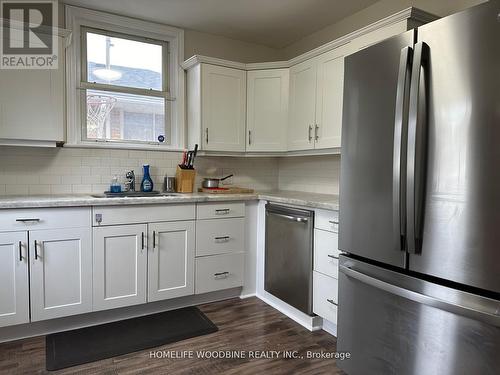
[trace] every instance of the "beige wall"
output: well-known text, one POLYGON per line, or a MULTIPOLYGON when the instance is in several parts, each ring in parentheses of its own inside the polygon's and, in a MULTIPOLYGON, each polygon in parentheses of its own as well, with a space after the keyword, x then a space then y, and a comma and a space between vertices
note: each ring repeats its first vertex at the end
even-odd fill
POLYGON ((220 36, 189 30, 185 30, 185 60, 196 54, 208 56, 246 63, 253 62, 261 62, 281 60, 283 55, 283 51, 265 46, 241 41, 220 36))
POLYGON ((336 23, 305 37, 283 49, 283 58, 289 59, 308 51, 328 42, 372 23, 408 7, 412 6, 442 17, 481 3, 486 0, 382 0, 336 23))

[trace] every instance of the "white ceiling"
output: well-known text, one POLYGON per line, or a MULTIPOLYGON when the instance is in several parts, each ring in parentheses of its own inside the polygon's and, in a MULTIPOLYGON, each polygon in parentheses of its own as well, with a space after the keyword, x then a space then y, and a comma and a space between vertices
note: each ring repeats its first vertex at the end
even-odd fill
POLYGON ((65 0, 66 3, 163 23, 170 25, 223 36, 243 41, 264 45, 275 48, 282 48, 326 26, 334 23, 376 2, 378 0, 65 0))

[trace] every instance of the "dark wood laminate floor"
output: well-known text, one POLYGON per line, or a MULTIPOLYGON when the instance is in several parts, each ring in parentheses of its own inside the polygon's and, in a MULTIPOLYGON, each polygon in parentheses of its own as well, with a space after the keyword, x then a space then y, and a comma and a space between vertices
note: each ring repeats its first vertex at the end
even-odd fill
MULTIPOLYGON (((186 358, 178 359, 170 358, 150 359, 150 349, 49 373, 54 374, 191 374, 236 374, 240 375, 253 374, 342 374, 337 368, 334 359, 306 359, 307 351, 316 352, 334 352, 336 348, 336 339, 324 331, 310 332, 268 305, 256 298, 244 299, 235 299, 198 306, 219 328, 219 332, 155 348, 160 351, 246 351, 298 351, 305 359, 257 359, 253 358, 237 359, 192 359, 186 358)), ((0 374, 41 374, 48 373, 45 369, 45 337, 38 337, 4 344, 0 344, 0 374)))

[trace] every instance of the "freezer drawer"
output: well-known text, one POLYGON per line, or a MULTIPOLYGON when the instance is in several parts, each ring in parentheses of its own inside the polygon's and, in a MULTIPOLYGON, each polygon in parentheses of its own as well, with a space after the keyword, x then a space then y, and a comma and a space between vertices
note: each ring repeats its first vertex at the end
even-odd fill
POLYGON ((340 255, 338 330, 338 350, 351 352, 351 358, 337 363, 348 375, 365 374, 401 375, 410 374, 437 374, 441 375, 470 374, 497 374, 500 367, 500 302, 435 284, 357 261, 340 255))

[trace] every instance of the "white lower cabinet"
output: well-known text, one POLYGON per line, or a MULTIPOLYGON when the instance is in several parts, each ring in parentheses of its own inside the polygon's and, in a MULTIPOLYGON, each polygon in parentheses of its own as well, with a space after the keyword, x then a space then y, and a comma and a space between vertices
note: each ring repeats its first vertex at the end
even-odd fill
POLYGON ((245 244, 244 234, 245 228, 245 218, 233 218, 231 219, 223 219, 201 220, 197 223, 196 240, 196 256, 217 255, 217 254, 243 252, 245 244))
POLYGON ((30 322, 29 321, 29 290, 28 267, 28 253, 27 246, 28 236, 26 231, 21 232, 12 232, 0 233, 0 327, 30 322))
POLYGON ((313 275, 313 312, 325 319, 336 324, 337 320, 338 292, 338 283, 337 279, 324 275, 314 270, 313 275))
POLYGON ((232 254, 216 255, 196 258, 196 279, 195 283, 196 287, 195 294, 200 294, 219 290, 242 286, 243 284, 244 260, 244 253, 232 254))
POLYGON ((30 270, 31 316, 31 322, 84 313, 92 311, 92 254, 91 231, 90 227, 74 228, 30 231, 30 250, 29 254, 30 270))
POLYGON ((181 221, 179 222, 153 223, 148 225, 149 250, 148 254, 148 302, 194 294, 194 269, 195 247, 195 221, 181 221))
POLYGON ((340 253, 338 249, 338 234, 317 229, 314 229, 314 269, 328 276, 338 279, 338 261, 340 253))
POLYGON ((147 251, 146 247, 147 223, 137 225, 125 225, 94 228, 93 293, 94 310, 102 310, 140 304, 146 302, 147 251))
POLYGON ((314 247, 313 297, 313 312, 319 316, 334 324, 337 324, 338 290, 338 258, 340 254, 338 247, 338 212, 318 209, 315 212, 314 247))
POLYGON ((245 205, 239 201, 213 204, 191 205, 151 206, 149 216, 145 206, 129 208, 128 214, 122 207, 94 208, 95 222, 92 228, 90 208, 25 209, 3 210, 0 219, 0 327, 39 321, 123 307, 243 286, 245 205), (203 256, 195 258, 197 242, 203 256), (158 220, 154 222, 138 222, 148 217, 158 220))

